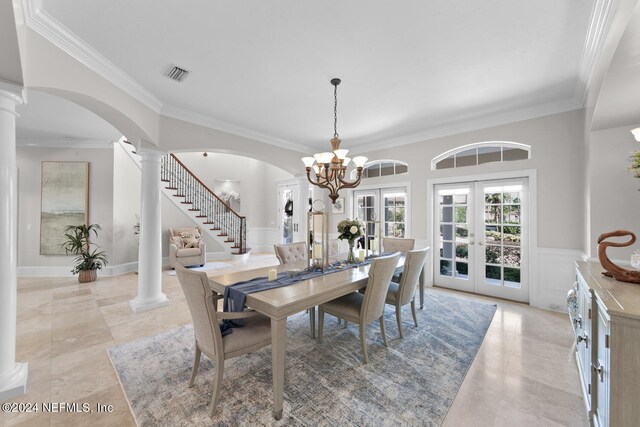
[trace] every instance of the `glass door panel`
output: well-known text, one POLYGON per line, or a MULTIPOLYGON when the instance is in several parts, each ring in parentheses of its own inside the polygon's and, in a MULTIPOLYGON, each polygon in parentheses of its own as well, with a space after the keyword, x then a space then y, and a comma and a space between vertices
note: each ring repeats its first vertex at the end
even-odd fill
POLYGON ((382 203, 384 223, 384 235, 392 237, 405 238, 406 210, 406 202, 407 196, 406 191, 382 191, 382 203))
POLYGON ((473 229, 470 223, 470 204, 472 192, 470 184, 463 184, 454 186, 438 186, 436 192, 437 202, 436 206, 437 234, 437 246, 438 250, 435 254, 436 264, 434 280, 435 284, 465 291, 473 291, 473 282, 470 278, 470 264, 474 263, 469 251, 470 241, 473 237, 473 229))
POLYGON ((478 277, 484 277, 476 282, 476 292, 519 301, 528 301, 528 285, 522 272, 523 268, 524 237, 523 228, 527 228, 523 220, 523 207, 526 197, 526 182, 522 179, 517 180, 477 182, 476 186, 478 194, 478 203, 483 205, 484 217, 479 219, 478 226, 484 229, 484 241, 477 242, 480 249, 484 245, 483 256, 479 257, 478 270, 478 277))

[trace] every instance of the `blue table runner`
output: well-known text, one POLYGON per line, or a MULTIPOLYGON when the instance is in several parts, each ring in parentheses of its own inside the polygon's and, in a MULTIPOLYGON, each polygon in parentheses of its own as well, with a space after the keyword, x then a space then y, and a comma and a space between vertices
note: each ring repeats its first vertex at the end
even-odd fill
MULTIPOLYGON (((287 272, 278 273, 276 280, 269 281, 267 277, 260 277, 226 286, 224 292, 223 312, 239 312, 244 310, 245 301, 248 294, 291 285, 301 281, 347 269, 370 264, 374 258, 370 256, 361 263, 355 264, 347 264, 343 261, 339 261, 331 264, 328 268, 323 269, 316 267, 310 267, 303 270, 299 274, 292 276, 287 272)), ((244 324, 241 319, 235 319, 233 320, 225 320, 221 326, 223 336, 233 331, 230 328, 243 326, 244 324)))

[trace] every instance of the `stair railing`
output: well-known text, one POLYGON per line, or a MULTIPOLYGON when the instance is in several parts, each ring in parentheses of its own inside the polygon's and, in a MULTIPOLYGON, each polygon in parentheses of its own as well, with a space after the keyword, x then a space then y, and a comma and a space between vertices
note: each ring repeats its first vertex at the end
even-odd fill
POLYGON ((197 177, 173 154, 162 157, 161 168, 161 180, 168 183, 167 189, 176 191, 176 196, 184 197, 183 204, 191 204, 190 211, 198 212, 197 217, 203 219, 205 224, 211 226, 211 230, 219 230, 219 236, 226 236, 226 242, 233 243, 233 248, 237 249, 239 255, 247 252, 246 241, 246 217, 240 215, 210 189, 197 177))

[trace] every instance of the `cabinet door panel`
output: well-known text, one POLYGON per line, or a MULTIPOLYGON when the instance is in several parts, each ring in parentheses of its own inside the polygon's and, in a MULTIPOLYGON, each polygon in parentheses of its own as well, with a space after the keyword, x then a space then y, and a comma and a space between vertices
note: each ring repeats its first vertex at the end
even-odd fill
POLYGON ((596 391, 596 406, 594 412, 594 418, 596 416, 599 426, 609 426, 609 378, 610 374, 609 363, 609 350, 607 347, 607 337, 609 334, 609 322, 600 306, 596 304, 597 312, 596 318, 597 324, 597 335, 598 339, 597 343, 596 356, 593 362, 594 380, 596 391))

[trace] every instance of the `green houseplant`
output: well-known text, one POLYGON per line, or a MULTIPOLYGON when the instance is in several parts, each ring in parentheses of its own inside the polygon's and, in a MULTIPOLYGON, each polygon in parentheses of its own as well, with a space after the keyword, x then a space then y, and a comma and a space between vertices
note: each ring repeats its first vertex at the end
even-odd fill
POLYGON ((629 172, 631 172, 636 178, 640 178, 640 151, 636 151, 631 153, 630 158, 631 165, 628 168, 629 172))
POLYGON ((73 261, 73 267, 71 271, 74 274, 79 274, 78 279, 79 283, 91 282, 96 280, 98 270, 107 265, 108 261, 105 251, 98 250, 99 246, 90 242, 89 238, 92 233, 97 237, 99 231, 102 227, 98 224, 87 225, 83 224, 81 225, 68 225, 64 230, 66 240, 63 244, 66 253, 76 256, 73 261))

